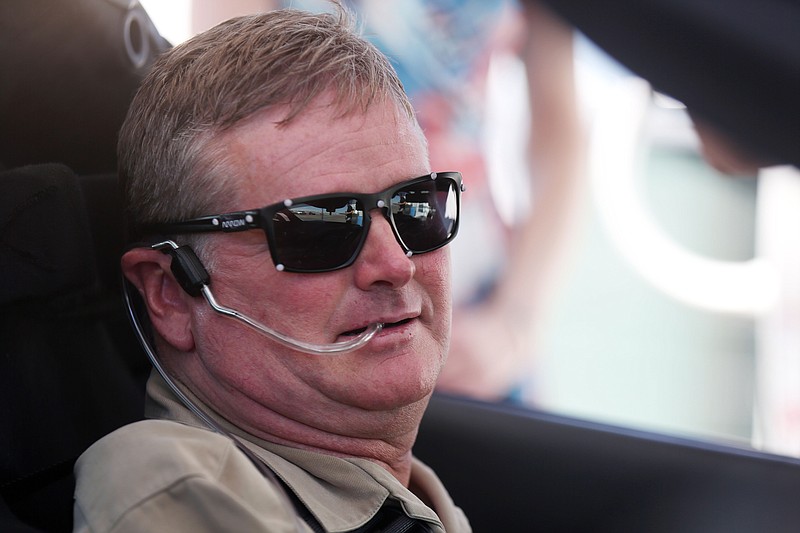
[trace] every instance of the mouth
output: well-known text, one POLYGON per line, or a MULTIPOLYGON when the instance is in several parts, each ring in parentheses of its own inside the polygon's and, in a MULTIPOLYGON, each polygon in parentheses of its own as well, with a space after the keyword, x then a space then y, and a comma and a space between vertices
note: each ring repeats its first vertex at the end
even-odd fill
MULTIPOLYGON (((410 322, 413 318, 407 318, 396 322, 388 323, 383 323, 383 330, 395 328, 406 324, 410 322)), ((367 329, 366 326, 361 328, 350 330, 342 333, 341 336, 346 337, 352 337, 357 336, 364 332, 367 329)))

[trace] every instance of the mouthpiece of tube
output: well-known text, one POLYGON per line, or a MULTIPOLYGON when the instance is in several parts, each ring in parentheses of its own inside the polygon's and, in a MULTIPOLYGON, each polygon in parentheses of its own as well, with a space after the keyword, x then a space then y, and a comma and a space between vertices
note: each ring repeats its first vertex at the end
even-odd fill
POLYGON ((215 312, 239 321, 268 337, 288 347, 311 354, 336 354, 354 351, 368 343, 383 327, 383 323, 372 323, 361 333, 350 340, 326 344, 317 344, 298 340, 276 331, 233 309, 222 306, 215 299, 208 285, 204 285, 201 289, 201 293, 215 312))

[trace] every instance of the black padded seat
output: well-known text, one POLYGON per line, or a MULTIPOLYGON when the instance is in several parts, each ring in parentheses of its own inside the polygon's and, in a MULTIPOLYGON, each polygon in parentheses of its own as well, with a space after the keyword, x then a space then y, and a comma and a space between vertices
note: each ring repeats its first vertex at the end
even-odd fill
POLYGON ((63 531, 68 523, 71 527, 74 459, 91 443, 120 426, 143 417, 143 382, 149 366, 129 328, 120 291, 120 275, 117 263, 122 242, 120 208, 115 175, 78 177, 63 165, 38 165, 0 172, 0 274, 4 282, 0 294, 0 468, 0 494, 10 513, 25 523, 49 531, 63 531))

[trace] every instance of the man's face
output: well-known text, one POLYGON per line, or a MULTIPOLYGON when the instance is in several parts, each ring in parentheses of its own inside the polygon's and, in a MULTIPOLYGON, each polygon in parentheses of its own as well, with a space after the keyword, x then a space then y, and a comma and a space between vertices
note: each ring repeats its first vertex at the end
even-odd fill
MULTIPOLYGON (((341 334, 377 321, 386 324, 382 332, 358 351, 335 355, 311 355, 288 349, 234 321, 213 313, 201 298, 194 299, 192 328, 197 355, 184 361, 183 373, 201 397, 243 428, 271 425, 276 414, 323 430, 370 435, 369 413, 415 407, 421 413, 447 355, 450 325, 449 253, 446 248, 408 258, 397 242, 386 219, 375 210, 364 248, 352 266, 328 273, 304 274, 276 271, 262 231, 213 235, 209 247, 213 255, 212 290, 221 304, 240 311, 281 332, 302 340, 325 344, 346 338, 341 334)), ((419 130, 390 104, 374 104, 365 115, 338 117, 335 109, 315 106, 284 127, 276 128, 274 111, 261 114, 224 135, 222 142, 241 177, 219 212, 257 208, 289 198, 332 192, 374 192, 429 172, 426 147, 419 130)))

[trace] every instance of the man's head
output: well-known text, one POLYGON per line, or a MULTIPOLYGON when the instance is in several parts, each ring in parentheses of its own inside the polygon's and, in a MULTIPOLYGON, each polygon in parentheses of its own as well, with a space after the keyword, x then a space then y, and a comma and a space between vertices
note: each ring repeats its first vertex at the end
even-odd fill
MULTIPOLYGON (((170 257, 149 248, 136 248, 123 256, 123 270, 144 297, 165 367, 199 397, 238 426, 270 440, 304 445, 349 455, 380 456, 395 445, 409 446, 448 349, 450 318, 449 256, 446 247, 409 255, 396 236, 403 232, 386 217, 386 208, 368 208, 371 222, 361 249, 349 266, 321 273, 282 272, 272 257, 264 232, 211 233, 200 239, 217 300, 283 332, 309 342, 328 343, 346 339, 369 323, 384 322, 385 329, 358 351, 332 356, 312 356, 286 348, 229 319, 213 313, 202 298, 192 297, 182 290, 170 272, 170 257)), ((430 173, 426 144, 401 87, 387 60, 334 16, 283 11, 229 21, 174 50, 158 62, 134 102, 120 140, 122 170, 135 226, 259 208, 302 197, 341 192, 363 195, 381 192, 401 183, 430 173)), ((422 222, 436 214, 421 210, 412 198, 386 206, 422 222)), ((352 210, 335 214, 355 224, 358 215, 352 210)), ((188 236, 176 234, 174 238, 184 244, 188 236)), ((300 209, 289 216, 311 216, 300 209)))

